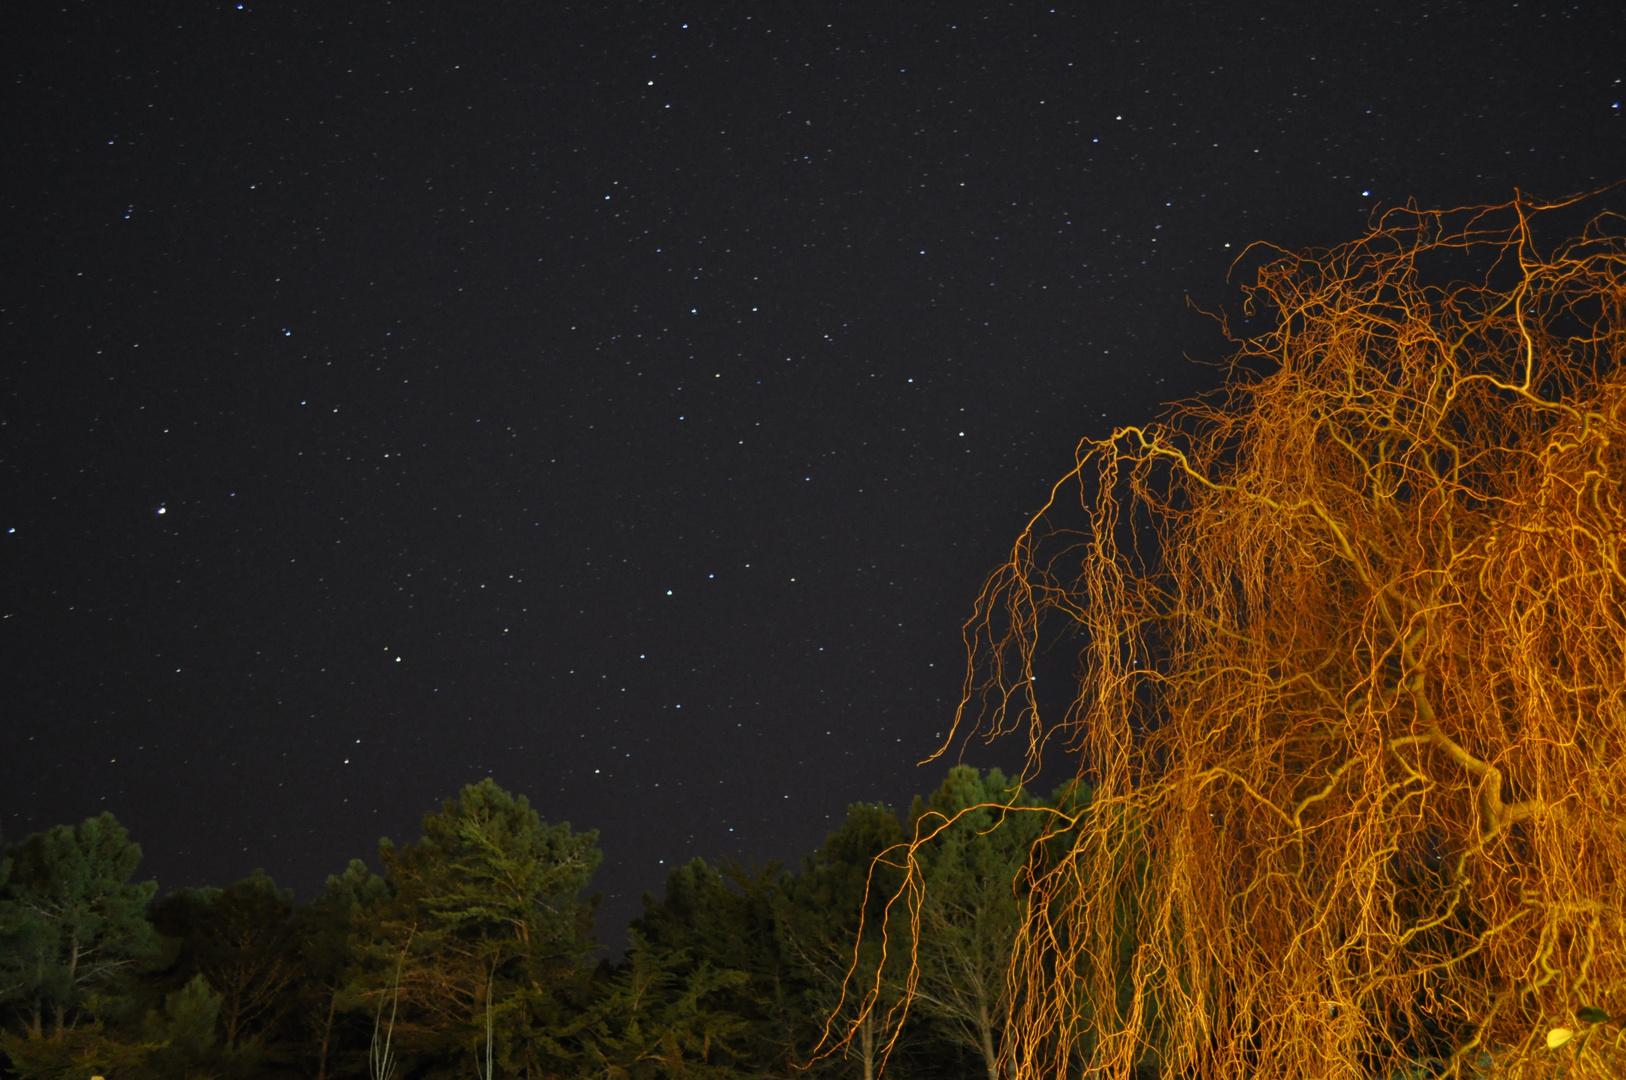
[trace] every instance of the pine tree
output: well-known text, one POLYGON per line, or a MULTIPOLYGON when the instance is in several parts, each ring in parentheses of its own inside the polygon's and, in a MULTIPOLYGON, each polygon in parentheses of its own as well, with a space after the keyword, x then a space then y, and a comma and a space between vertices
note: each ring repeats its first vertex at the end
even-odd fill
POLYGON ((581 1000, 590 972, 592 904, 578 897, 601 860, 594 832, 575 834, 568 824, 547 825, 529 806, 488 779, 469 787, 424 819, 424 837, 400 850, 384 841, 380 851, 393 897, 360 927, 366 1008, 397 1017, 390 1036, 404 1063, 422 1069, 425 1076, 460 1075, 471 1061, 484 1061, 488 1049, 502 1071, 529 1075, 555 1071, 576 1054, 575 1038, 582 1022, 581 1000))
POLYGON ((777 922, 783 905, 783 879, 778 862, 759 868, 727 862, 715 867, 698 858, 669 872, 663 898, 645 894, 645 914, 633 923, 634 938, 647 948, 685 957, 675 972, 685 978, 705 963, 718 970, 744 973, 744 982, 718 990, 708 998, 712 1007, 739 1017, 744 1025, 737 1044, 743 1055, 740 1067, 755 1076, 798 1076, 820 1033, 807 1008, 806 970, 788 954, 777 922))
POLYGON ((826 1062, 845 1061, 862 1080, 875 1080, 896 1045, 898 1008, 902 1001, 908 966, 908 926, 905 906, 891 903, 903 881, 904 832, 896 814, 880 804, 854 804, 839 830, 830 834, 819 852, 805 860, 802 873, 786 881, 777 924, 787 953, 801 965, 808 987, 806 998, 809 1015, 829 1018, 815 1053, 826 1062))
POLYGON ((87 1016, 85 1006, 92 995, 109 990, 116 979, 159 954, 160 943, 143 910, 157 888, 154 882, 131 883, 142 852, 110 812, 72 826, 59 826, 31 836, 7 851, 10 870, 0 890, 0 1000, 33 1039, 56 1037, 87 1016))
POLYGON ((170 895, 155 904, 150 918, 158 932, 181 942, 175 974, 182 981, 197 973, 220 998, 219 1015, 225 1049, 231 1052, 247 1039, 262 1044, 272 1037, 277 1024, 293 1005, 291 989, 301 970, 292 919, 294 905, 292 893, 281 889, 261 870, 227 888, 187 889, 170 895))
POLYGON ((342 874, 329 876, 325 893, 296 912, 294 923, 300 958, 300 980, 295 992, 298 1027, 304 1032, 307 1058, 313 1066, 308 1074, 319 1080, 329 1080, 337 1063, 350 1051, 359 1053, 366 1040, 358 1017, 344 1007, 360 998, 361 991, 354 981, 358 959, 357 936, 360 929, 377 921, 377 915, 393 896, 386 880, 371 872, 362 860, 352 859, 342 874))
POLYGON ((591 1012, 592 1020, 583 1033, 584 1054, 580 1074, 602 1080, 730 1080, 743 1074, 736 1064, 744 1059, 747 1022, 726 1007, 727 1000, 747 984, 750 977, 742 971, 717 967, 706 958, 695 962, 686 951, 652 945, 633 930, 628 956, 591 1012))
POLYGON ((996 768, 981 776, 975 768, 956 766, 929 799, 916 799, 909 816, 916 841, 926 840, 916 851, 921 877, 917 953, 918 976, 913 1006, 920 1017, 934 1022, 948 1038, 978 1058, 989 1080, 1002 1076, 1003 1040, 1009 1009, 1007 978, 1014 939, 1024 920, 1026 901, 1023 877, 1033 845, 1052 821, 1019 786, 996 768))

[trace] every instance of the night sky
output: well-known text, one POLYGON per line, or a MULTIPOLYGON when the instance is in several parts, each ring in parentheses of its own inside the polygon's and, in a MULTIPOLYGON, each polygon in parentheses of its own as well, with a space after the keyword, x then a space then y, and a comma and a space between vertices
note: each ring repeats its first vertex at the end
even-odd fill
MULTIPOLYGON (((132 830, 163 889, 231 881, 260 866, 304 897, 383 836, 415 840, 422 813, 487 774, 555 820, 601 830, 601 936, 611 943, 669 867, 693 857, 798 858, 859 799, 902 803, 939 782, 945 763, 916 767, 948 727, 963 674, 959 631, 982 582, 1086 437, 1153 417, 1162 403, 1216 385, 1227 344, 1200 308, 1241 306, 1230 264, 1254 240, 1296 248, 1353 239, 1377 208, 1562 196, 1626 179, 1626 21, 1610 3, 1189 4, 627 3, 83 3, 12 5, 5 14, 0 339, 0 822, 6 839, 110 809, 132 830)), ((971 764, 1015 764, 1016 745, 967 750, 971 764)))

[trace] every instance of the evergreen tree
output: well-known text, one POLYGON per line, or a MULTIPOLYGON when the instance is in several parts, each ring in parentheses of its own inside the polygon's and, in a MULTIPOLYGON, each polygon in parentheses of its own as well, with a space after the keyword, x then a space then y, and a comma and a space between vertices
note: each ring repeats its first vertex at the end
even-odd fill
POLYGON ((157 884, 131 882, 142 852, 109 812, 74 826, 59 826, 31 836, 7 851, 10 867, 0 891, 0 1002, 30 1039, 56 1038, 88 1017, 92 996, 109 992, 120 977, 157 956, 161 945, 143 911, 157 884))
POLYGON ((781 868, 776 862, 760 869, 729 862, 715 868, 699 858, 668 873, 664 898, 645 894, 645 914, 633 923, 634 939, 642 949, 662 951, 667 957, 681 957, 673 971, 685 979, 706 964, 718 971, 740 972, 744 977, 738 984, 719 988, 707 998, 712 1007, 739 1018, 743 1026, 735 1043, 742 1055, 739 1067, 754 1076, 796 1076, 817 1041, 818 1029, 810 1025, 806 997, 809 988, 800 965, 787 957, 778 925, 782 888, 781 868))
POLYGON ((819 851, 805 860, 802 873, 785 881, 776 922, 786 954, 800 965, 807 988, 804 998, 807 1015, 822 1019, 818 1052, 827 1066, 844 1061, 861 1080, 874 1080, 895 1045, 897 1007, 901 1001, 908 969, 908 926, 904 904, 888 905, 903 882, 904 831, 895 813, 880 804, 854 804, 840 828, 829 835, 819 851), (877 861, 886 852, 894 857, 877 861))
POLYGON ((1009 1001, 1007 979, 1014 938, 1026 912, 1021 877, 1032 847, 1051 822, 1048 813, 1002 808, 1036 807, 1035 802, 996 768, 981 776, 975 768, 957 766, 927 800, 916 799, 909 818, 916 840, 931 838, 917 849, 921 878, 917 949, 918 977, 913 1006, 918 1015, 935 1023, 950 1039, 978 1059, 989 1080, 999 1080, 1009 1001))
POLYGON ((26 1080, 73 1080, 92 1075, 113 1075, 130 1080, 221 1079, 248 1075, 255 1061, 217 1044, 217 1026, 222 1000, 199 975, 167 996, 161 1009, 148 1010, 143 1021, 143 990, 135 977, 155 968, 163 943, 143 913, 156 885, 130 882, 142 854, 111 814, 102 814, 75 827, 59 826, 30 837, 9 850, 9 867, 0 886, 0 968, 5 974, 3 999, 11 1006, 12 1029, 0 1034, 0 1042, 16 1075, 26 1080))
POLYGON ((199 975, 220 1000, 218 1011, 224 1047, 231 1052, 248 1039, 263 1044, 272 1037, 277 1024, 293 1005, 291 990, 301 967, 292 918, 294 907, 292 893, 278 888, 261 870, 227 888, 187 889, 166 897, 153 906, 151 920, 159 932, 180 942, 179 956, 173 972, 179 982, 199 975))
POLYGON ((503 1072, 533 1075, 556 1072, 576 1055, 584 995, 591 970, 586 960, 597 946, 590 935, 593 904, 578 897, 601 859, 594 832, 575 834, 568 824, 546 825, 529 806, 488 779, 467 788, 425 818, 423 838, 399 850, 386 841, 380 849, 392 895, 360 928, 362 1002, 378 1017, 395 1017, 387 1033, 403 1062, 425 1077, 464 1075, 471 1064, 490 1057, 503 1072))
POLYGON ((584 1030, 581 1075, 602 1080, 729 1080, 742 1074, 737 1065, 747 1056, 743 1043, 748 1023, 725 1006, 750 981, 746 972, 718 967, 706 958, 695 962, 686 951, 652 945, 634 930, 628 955, 592 1012, 592 1021, 584 1030))
POLYGON ((296 911, 294 925, 300 956, 300 979, 295 991, 297 1026, 302 1033, 309 1076, 322 1080, 345 1073, 342 1066, 359 1061, 367 1041, 363 1019, 345 1007, 360 999, 361 991, 356 984, 357 935, 364 927, 377 922, 377 915, 393 893, 383 878, 371 872, 360 859, 352 859, 343 873, 328 877, 326 893, 296 911))

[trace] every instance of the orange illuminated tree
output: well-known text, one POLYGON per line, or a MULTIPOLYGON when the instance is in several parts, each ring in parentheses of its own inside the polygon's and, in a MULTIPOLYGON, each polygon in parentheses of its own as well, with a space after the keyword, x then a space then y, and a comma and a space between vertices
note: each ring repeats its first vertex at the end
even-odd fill
MULTIPOLYGON (((959 735, 1025 737, 1031 779, 1047 750, 1070 753, 1094 795, 1076 810, 1057 811, 1017 887, 1027 907, 1011 970, 1008 1077, 1160 1075, 1222 1078, 1622 1075, 1626 1000, 1626 356, 1626 249, 1619 217, 1599 216, 1557 250, 1538 250, 1532 223, 1574 212, 1575 201, 1543 207, 1523 201, 1451 212, 1392 210, 1361 240, 1332 250, 1269 254, 1246 293, 1249 316, 1271 329, 1244 338, 1219 395, 1177 407, 1164 421, 1081 443, 1076 463, 988 583, 965 633, 970 657, 959 735), (1077 697, 1062 715, 1041 709, 1031 680, 1042 652, 1076 649, 1077 697)), ((919 905, 917 874, 897 902, 919 905)))

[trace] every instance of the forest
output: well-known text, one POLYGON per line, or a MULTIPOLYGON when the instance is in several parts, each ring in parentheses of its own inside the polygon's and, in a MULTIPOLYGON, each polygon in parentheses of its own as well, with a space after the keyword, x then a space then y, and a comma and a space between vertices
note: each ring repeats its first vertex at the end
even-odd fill
MULTIPOLYGON (((0 866, 0 1042, 15 1077, 217 1078, 694 1077, 815 1075, 874 1077, 890 1037, 873 1011, 844 1047, 827 1037, 825 1021, 853 1019, 860 995, 841 996, 856 955, 861 980, 883 975, 891 1004, 903 993, 907 950, 883 960, 873 939, 859 943, 860 919, 879 926, 905 871, 873 860, 911 835, 987 803, 1041 806, 998 772, 958 767, 902 816, 882 805, 854 804, 840 827, 795 870, 695 861, 670 871, 663 898, 647 895, 624 958, 614 964, 598 956, 590 881, 598 861, 597 834, 542 821, 525 800, 487 779, 425 816, 421 839, 379 849, 380 876, 359 859, 329 878, 325 894, 303 904, 261 872, 224 887, 183 889, 160 897, 139 875, 140 849, 111 814, 47 830, 10 845, 0 866)), ((932 886, 914 1007, 894 1053, 896 1069, 929 1076, 996 1076, 1006 966, 1020 913, 1010 884, 1027 857, 1032 827, 995 828, 997 811, 984 808, 959 817, 919 852, 932 886)), ((1066 788, 1051 803, 1077 800, 1066 788)))

